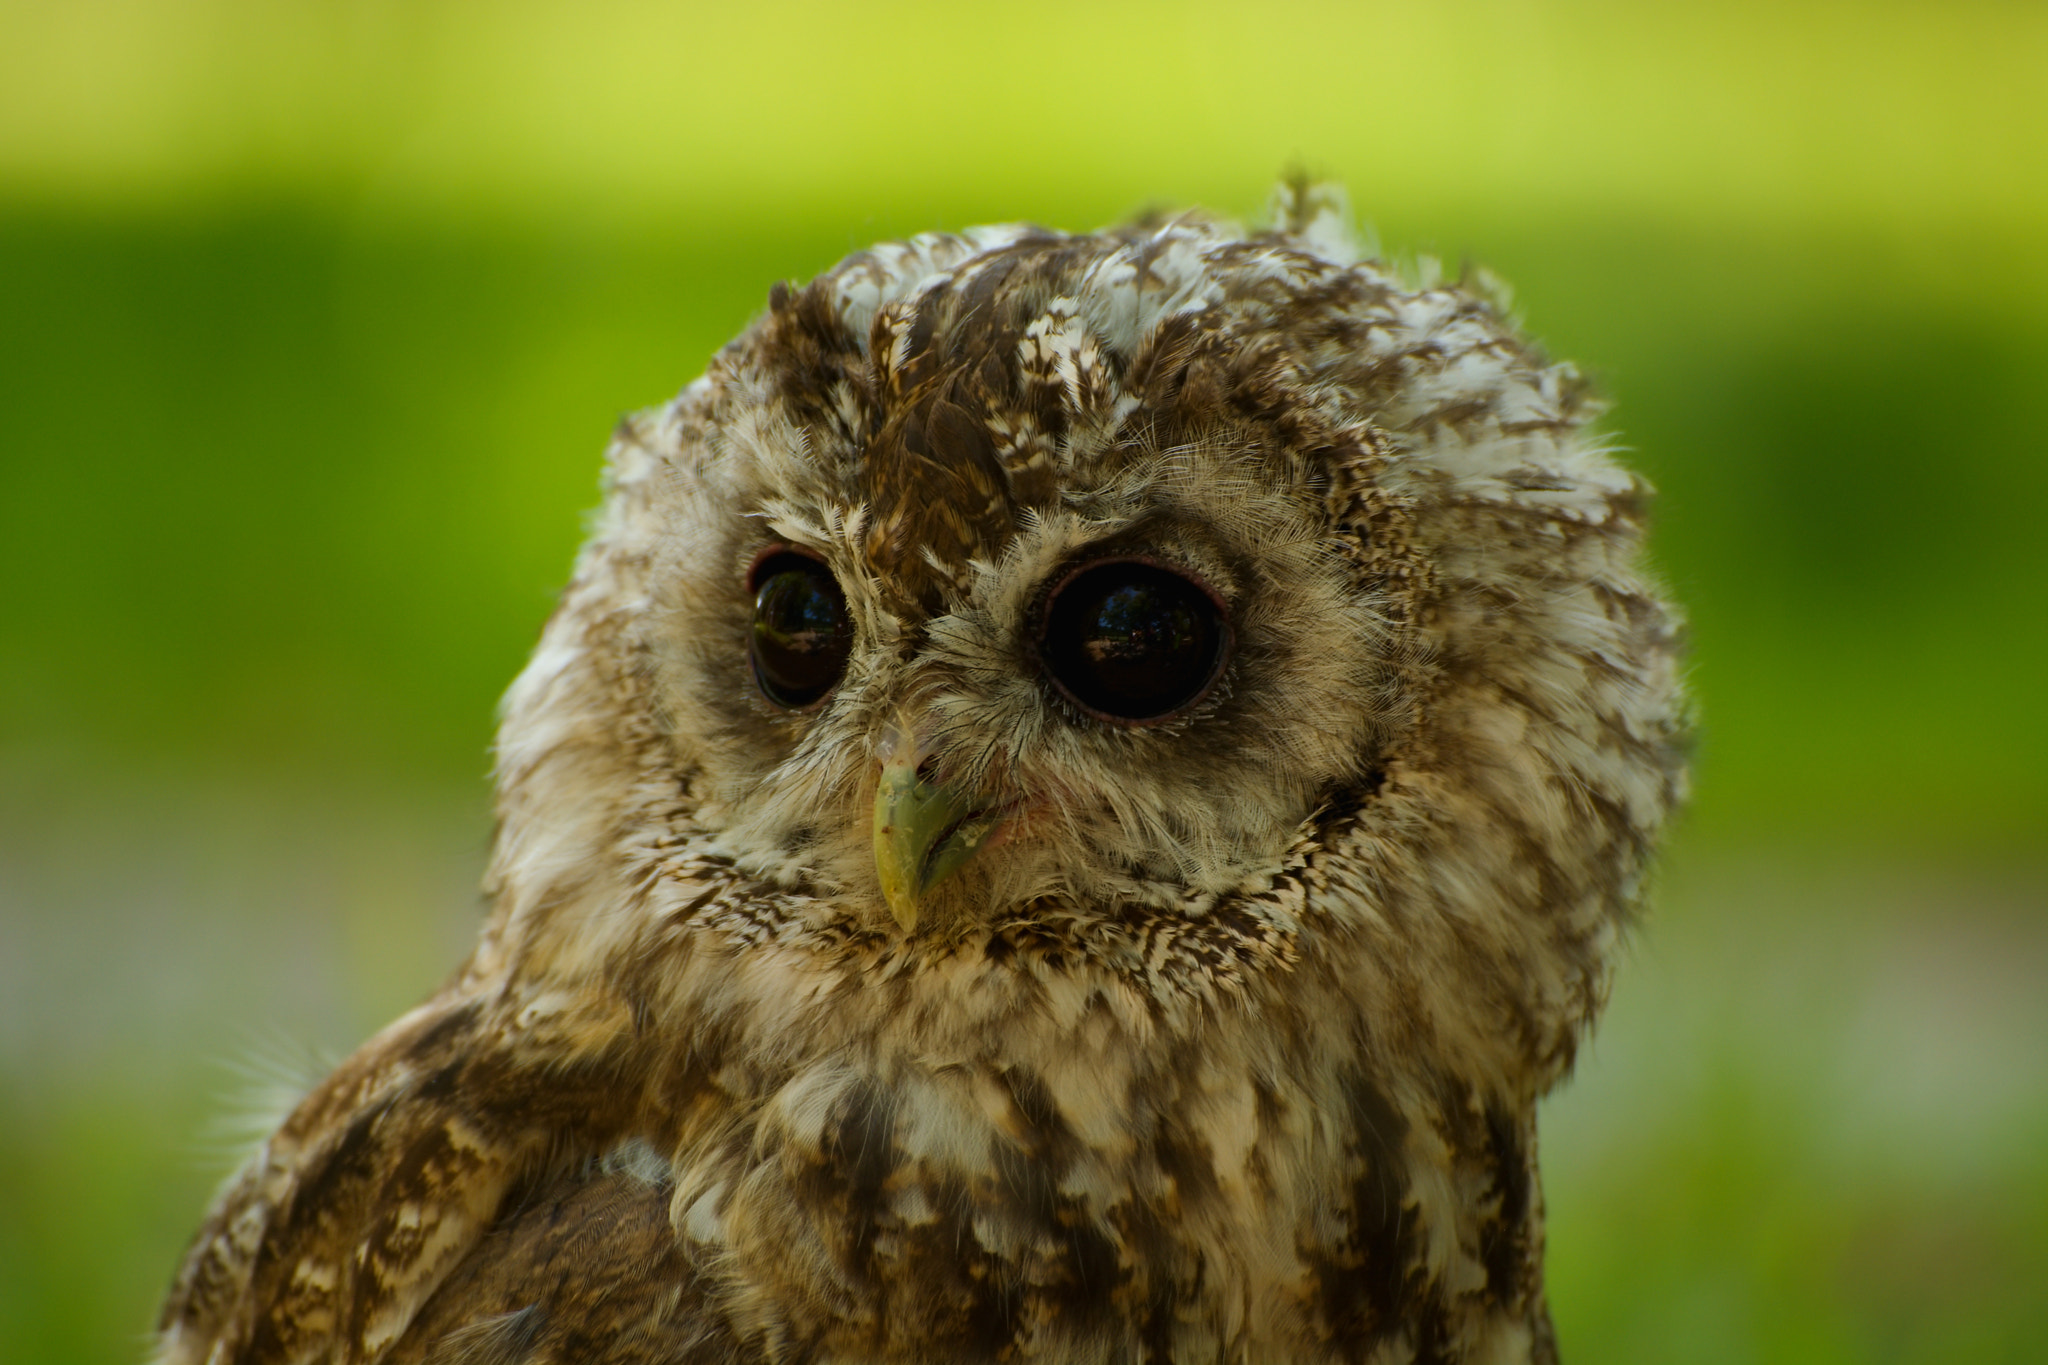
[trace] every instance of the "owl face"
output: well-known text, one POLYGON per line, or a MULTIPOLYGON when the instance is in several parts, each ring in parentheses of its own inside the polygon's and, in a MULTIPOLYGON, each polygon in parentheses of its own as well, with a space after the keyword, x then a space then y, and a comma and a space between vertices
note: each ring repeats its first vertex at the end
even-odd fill
POLYGON ((1087 319, 1128 302, 1098 279, 1116 252, 1077 259, 1057 241, 1026 238, 863 318, 835 304, 832 276, 784 299, 754 334, 719 359, 724 389, 749 393, 742 411, 718 411, 658 474, 665 493, 645 541, 655 556, 646 642, 656 701, 680 767, 699 772, 700 820, 746 871, 838 900, 867 922, 935 933, 1028 906, 1203 903, 1260 877, 1277 863, 1330 788, 1365 780, 1399 711, 1384 598, 1338 543, 1326 469, 1258 422, 1218 408, 1200 368, 1206 337, 1168 334, 1123 355, 1087 319), (1132 392, 1132 365, 1181 369, 1132 392), (959 469, 983 478, 961 499, 959 469))

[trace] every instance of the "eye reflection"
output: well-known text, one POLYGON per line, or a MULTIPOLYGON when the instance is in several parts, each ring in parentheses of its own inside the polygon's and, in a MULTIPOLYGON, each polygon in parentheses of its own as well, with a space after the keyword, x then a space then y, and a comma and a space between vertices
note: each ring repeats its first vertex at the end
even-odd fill
POLYGON ((1200 700, 1220 673, 1231 635, 1222 608, 1204 587, 1179 573, 1140 560, 1114 560, 1085 567, 1060 585, 1044 608, 1039 652, 1050 679, 1079 706, 1101 718, 1134 723, 1168 718, 1200 700))
POLYGON ((767 699, 792 711, 815 705, 842 677, 852 644, 852 626, 842 591, 827 566, 805 554, 787 550, 764 559, 751 575, 755 600, 749 650, 757 683, 767 699))

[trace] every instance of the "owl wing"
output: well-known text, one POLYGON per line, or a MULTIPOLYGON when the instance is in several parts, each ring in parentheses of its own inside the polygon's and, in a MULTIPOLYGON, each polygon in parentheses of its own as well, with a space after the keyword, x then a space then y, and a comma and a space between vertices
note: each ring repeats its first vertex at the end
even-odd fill
POLYGON ((597 991, 568 997, 483 990, 442 996, 388 1027, 309 1094, 224 1191, 184 1261, 160 1320, 159 1361, 164 1365, 231 1359, 244 1365, 302 1360, 511 1363, 531 1358, 607 1362, 733 1360, 738 1355, 715 1315, 699 1312, 696 1274, 682 1258, 668 1219, 668 1190, 656 1161, 598 1162, 638 1099, 625 1078, 641 1070, 630 1007, 597 991))
POLYGON ((526 1362, 575 1361, 590 1365, 672 1365, 741 1359, 743 1353, 719 1314, 705 1304, 700 1282, 669 1222, 669 1186, 634 1172, 588 1168, 563 1174, 529 1194, 484 1237, 429 1300, 384 1361, 389 1365, 522 1365, 526 1362))

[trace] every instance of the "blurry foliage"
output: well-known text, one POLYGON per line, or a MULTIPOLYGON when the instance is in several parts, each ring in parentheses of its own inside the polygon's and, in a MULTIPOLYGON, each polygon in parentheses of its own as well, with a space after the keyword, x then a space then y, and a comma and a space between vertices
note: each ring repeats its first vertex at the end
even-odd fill
POLYGON ((2036 526, 2048 496, 2039 400, 2048 365, 2048 8, 2010 4, 1446 0, 1441 4, 1147 5, 996 8, 439 0, 0 0, 0 577, 0 960, 0 1360, 134 1360, 150 1308, 223 1160, 201 1134, 225 1087, 205 1063, 257 1018, 342 1049, 432 984, 469 932, 492 711, 566 577, 612 421, 675 393, 785 278, 802 278, 878 238, 1020 216, 1083 230, 1143 207, 1198 202, 1247 216, 1288 161, 1341 177, 1391 252, 1485 262, 1515 285, 1531 333, 1588 368, 1615 404, 1608 430, 1659 488, 1654 558, 1690 612, 1703 721, 1696 787, 1662 913, 1583 1077, 1550 1111, 1554 1303, 1571 1360, 1943 1361, 2045 1358, 2048 1075, 2031 1006, 1955 1031, 1980 1003, 2036 1000, 2048 803, 2048 564, 2036 526), (1932 995, 1920 933, 1972 946, 1932 995), (1893 1107, 1916 1047, 1939 1085, 1893 1107), (1867 1046, 1844 1021, 1869 1016, 1893 1030, 1867 1046), (1904 968, 1843 953, 1892 943, 1904 968), (1847 1160, 1881 1138, 1907 1157, 1847 1160), (1724 875, 1763 859, 1761 890, 1724 875), (1914 868, 1913 895, 1870 912, 1914 868))

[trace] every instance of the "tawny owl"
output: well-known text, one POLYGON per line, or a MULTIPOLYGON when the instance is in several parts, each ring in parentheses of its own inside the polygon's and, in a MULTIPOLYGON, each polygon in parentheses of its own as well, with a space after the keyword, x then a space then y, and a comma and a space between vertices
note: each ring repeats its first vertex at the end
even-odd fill
POLYGON ((1481 293, 1354 261, 1330 196, 1297 188, 1261 234, 1189 214, 1078 236, 1009 225, 874 247, 770 303, 674 402, 626 421, 611 447, 605 505, 559 608, 503 706, 490 915, 473 956, 441 992, 373 1038, 306 1097, 225 1189, 184 1263, 160 1322, 164 1362, 1247 1362, 1552 1360, 1533 1114, 1596 1012, 1657 831, 1684 785, 1675 619, 1637 565, 1646 491, 1586 428, 1594 406, 1571 368, 1544 362, 1481 293))

